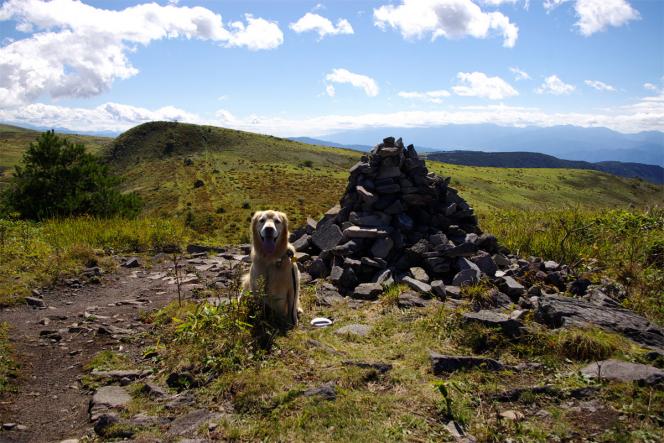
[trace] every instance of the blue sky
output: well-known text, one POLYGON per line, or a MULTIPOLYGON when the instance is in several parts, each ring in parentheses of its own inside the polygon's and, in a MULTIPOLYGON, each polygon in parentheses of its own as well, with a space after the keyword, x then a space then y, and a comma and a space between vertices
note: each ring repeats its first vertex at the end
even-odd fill
POLYGON ((220 125, 281 135, 323 135, 341 130, 371 126, 433 126, 442 124, 495 122, 504 125, 539 125, 572 124, 609 127, 619 131, 664 130, 664 2, 628 0, 518 0, 280 1, 162 1, 151 3, 132 1, 6 0, 0 8, 0 120, 83 131, 119 131, 154 118, 220 125))

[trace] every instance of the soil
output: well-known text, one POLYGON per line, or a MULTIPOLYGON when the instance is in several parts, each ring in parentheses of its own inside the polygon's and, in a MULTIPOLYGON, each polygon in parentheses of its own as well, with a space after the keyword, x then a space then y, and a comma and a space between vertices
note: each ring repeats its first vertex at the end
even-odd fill
POLYGON ((0 430, 0 442, 40 442, 79 438, 90 433, 93 425, 89 420, 88 408, 92 393, 84 389, 79 381, 84 374, 86 365, 94 355, 104 350, 119 352, 136 361, 141 358, 140 351, 142 345, 140 333, 150 326, 141 322, 141 313, 158 309, 177 297, 177 286, 160 279, 151 279, 147 276, 166 269, 165 265, 157 265, 148 273, 138 268, 120 268, 112 274, 101 277, 101 283, 85 285, 81 287, 61 286, 42 292, 46 308, 36 308, 26 305, 19 305, 0 311, 0 322, 9 322, 11 342, 20 365, 18 384, 15 391, 0 398, 0 424, 17 424, 13 430, 0 430), (127 334, 112 328, 128 329, 127 334), (105 329, 111 329, 111 335, 105 329))

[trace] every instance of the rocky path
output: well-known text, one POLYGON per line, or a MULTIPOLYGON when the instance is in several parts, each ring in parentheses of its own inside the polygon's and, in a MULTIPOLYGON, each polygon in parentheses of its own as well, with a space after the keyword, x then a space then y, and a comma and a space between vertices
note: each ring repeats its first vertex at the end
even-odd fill
MULTIPOLYGON (((92 426, 88 409, 93 394, 81 383, 87 363, 100 351, 109 350, 126 356, 136 364, 141 361, 141 349, 146 345, 143 334, 149 326, 141 321, 142 314, 162 307, 172 300, 177 299, 177 287, 168 275, 169 263, 157 264, 148 271, 141 267, 131 268, 120 267, 117 272, 100 277, 100 283, 81 285, 75 278, 66 285, 42 292, 41 298, 35 297, 31 305, 20 305, 0 311, 0 322, 10 323, 10 338, 20 365, 17 392, 0 397, 0 442, 47 442, 78 438, 91 432, 92 426)), ((227 259, 217 255, 211 260, 201 257, 183 261, 200 276, 215 275, 223 267, 242 258, 227 253, 227 259)), ((185 288, 188 293, 199 284, 197 275, 189 274, 185 288)))

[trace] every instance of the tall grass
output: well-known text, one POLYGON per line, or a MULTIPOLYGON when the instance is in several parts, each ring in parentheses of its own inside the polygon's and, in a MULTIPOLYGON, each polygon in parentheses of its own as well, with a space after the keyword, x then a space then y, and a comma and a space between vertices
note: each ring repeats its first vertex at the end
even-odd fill
POLYGON ((482 229, 495 235, 502 244, 518 255, 525 257, 533 255, 567 264, 576 275, 587 277, 597 283, 603 278, 614 280, 623 285, 624 292, 620 297, 623 304, 659 322, 664 322, 664 243, 664 209, 655 208, 646 210, 625 210, 558 209, 533 211, 505 210, 483 213, 480 218, 482 229))
POLYGON ((65 276, 71 275, 84 267, 93 266, 104 260, 112 267, 114 262, 104 258, 112 253, 129 253, 160 250, 169 245, 180 245, 191 236, 181 221, 166 219, 141 218, 132 220, 116 218, 112 219, 86 218, 56 219, 45 221, 41 223, 0 219, 0 304, 8 304, 20 300, 33 288, 50 284, 65 276))

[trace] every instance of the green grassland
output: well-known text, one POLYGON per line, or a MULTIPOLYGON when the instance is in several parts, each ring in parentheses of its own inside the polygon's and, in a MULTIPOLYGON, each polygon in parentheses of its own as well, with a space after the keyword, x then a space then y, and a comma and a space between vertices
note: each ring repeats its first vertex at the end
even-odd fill
MULTIPOLYGON (((0 124, 0 190, 5 185, 11 174, 15 165, 19 163, 24 152, 30 144, 36 140, 39 132, 15 126, 0 124)), ((108 146, 112 142, 112 138, 106 137, 78 135, 79 134, 66 134, 66 137, 72 141, 85 144, 89 152, 96 153, 100 153, 104 147, 108 146)))

